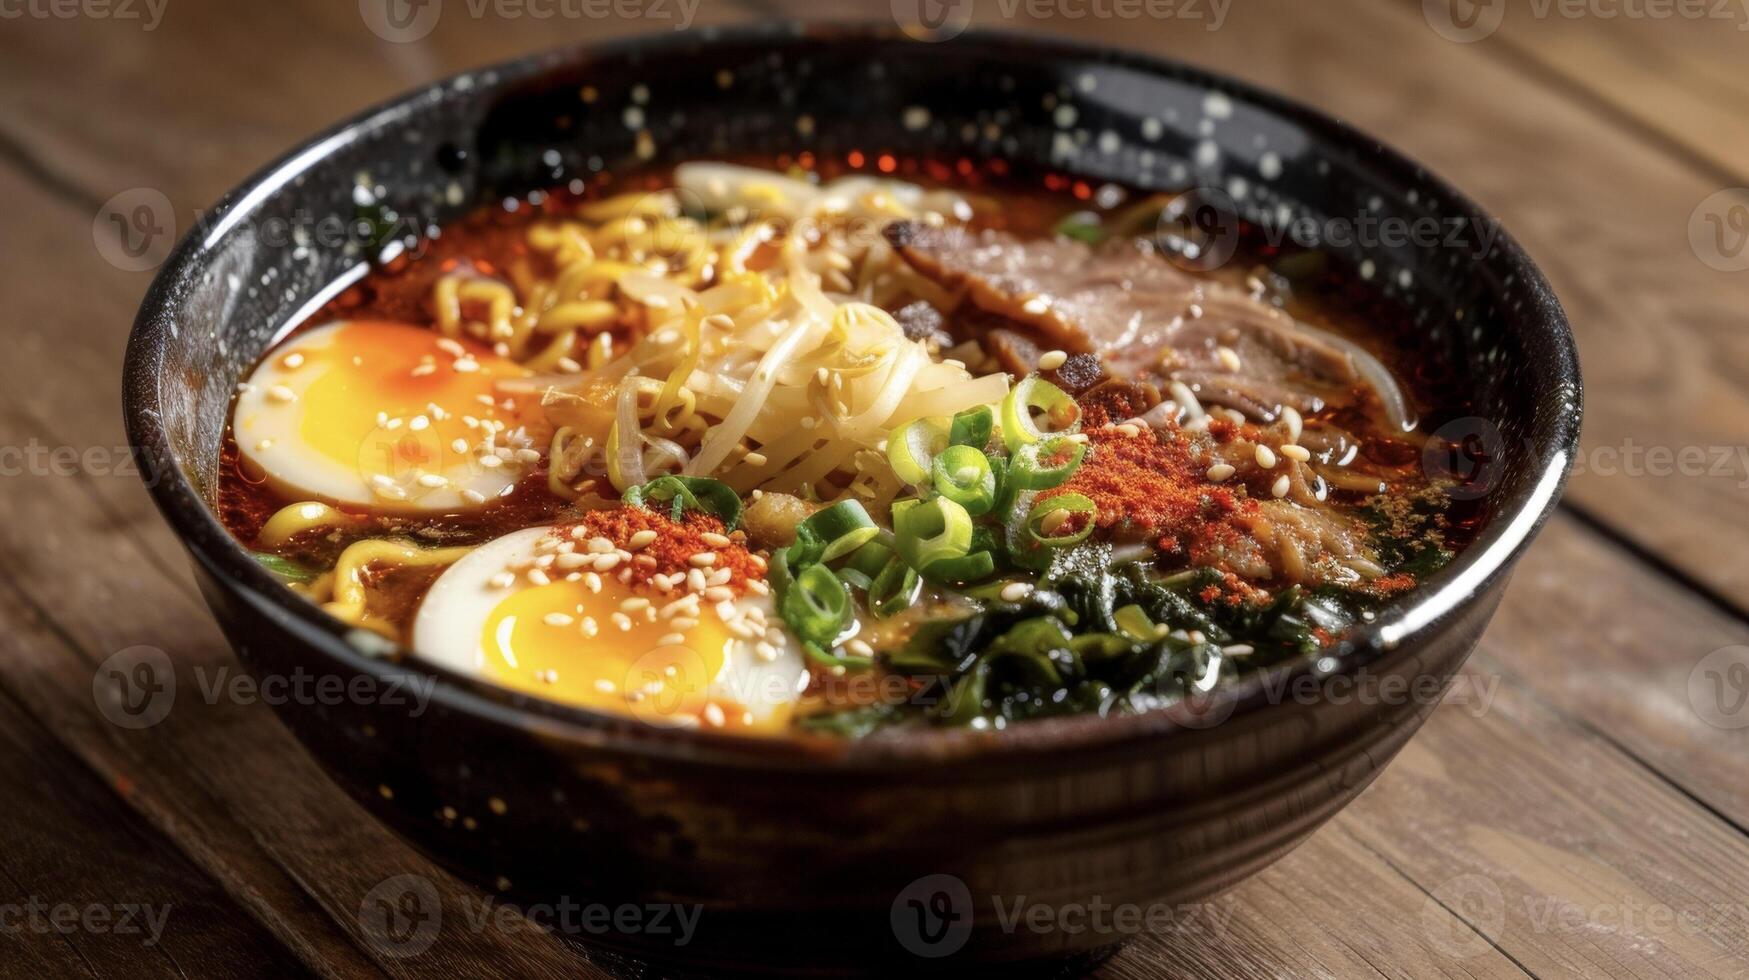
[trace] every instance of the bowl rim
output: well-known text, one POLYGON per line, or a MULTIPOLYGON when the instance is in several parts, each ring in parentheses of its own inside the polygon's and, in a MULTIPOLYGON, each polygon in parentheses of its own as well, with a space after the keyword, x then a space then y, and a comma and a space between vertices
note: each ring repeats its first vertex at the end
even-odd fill
POLYGON ((656 58, 716 44, 879 41, 915 44, 921 53, 935 45, 909 37, 892 21, 805 22, 786 20, 573 44, 458 72, 373 105, 309 138, 233 187, 177 245, 153 278, 130 333, 123 373, 124 414, 129 441, 155 504, 197 563, 304 647, 381 681, 432 676, 431 705, 556 739, 662 758, 743 766, 875 770, 954 761, 1034 763, 1044 756, 1090 748, 1115 748, 1164 735, 1237 730, 1242 720, 1256 723, 1273 704, 1261 695, 1308 674, 1321 678, 1355 673, 1396 651, 1411 652, 1416 638, 1437 632, 1505 575, 1557 505, 1577 451, 1583 394, 1576 346, 1567 318, 1545 277, 1512 235, 1468 197, 1432 171, 1392 148, 1323 112, 1250 83, 1177 60, 1123 48, 1013 30, 969 29, 953 39, 958 45, 1027 51, 1030 58, 1108 64, 1200 86, 1289 120, 1328 142, 1360 147, 1381 177, 1429 187, 1470 218, 1488 220, 1498 231, 1490 264, 1517 277, 1530 298, 1521 318, 1548 333, 1551 389, 1534 394, 1534 480, 1502 502, 1469 546, 1427 584, 1385 607, 1323 657, 1292 660, 1239 679, 1212 694, 1210 711, 1232 711, 1208 729, 1179 704, 1113 717, 1090 713, 1024 721, 1000 730, 918 728, 858 739, 825 736, 757 737, 657 726, 514 693, 411 657, 391 659, 367 653, 347 637, 354 629, 284 587, 227 531, 184 471, 163 422, 160 363, 183 287, 202 269, 209 248, 223 232, 334 149, 443 99, 477 77, 503 86, 558 68, 631 53, 656 58))

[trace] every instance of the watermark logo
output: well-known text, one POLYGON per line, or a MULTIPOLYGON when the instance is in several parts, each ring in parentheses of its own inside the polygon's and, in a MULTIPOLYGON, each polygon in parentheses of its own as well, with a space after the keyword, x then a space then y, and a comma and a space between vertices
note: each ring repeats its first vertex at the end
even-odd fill
POLYGON ((380 952, 392 958, 407 958, 426 952, 436 942, 442 923, 441 897, 432 881, 420 875, 404 874, 386 879, 367 892, 359 907, 359 924, 368 941, 380 952))
POLYGON ((1423 470, 1430 479, 1450 482, 1446 493, 1456 500, 1474 500, 1484 498, 1500 480, 1503 468, 1504 441, 1497 426, 1485 419, 1473 416, 1456 419, 1441 426, 1423 446, 1423 470))
POLYGON ((1505 897, 1497 884, 1486 876, 1472 873, 1450 878, 1432 891, 1422 908, 1423 928, 1433 946, 1446 955, 1461 959, 1480 955, 1491 948, 1490 937, 1499 935, 1504 931, 1506 904, 1505 897))
POLYGON ((1233 257, 1239 243, 1240 221, 1236 204, 1227 192, 1215 186, 1198 186, 1178 195, 1162 210, 1156 222, 1154 243, 1164 256, 1188 271, 1200 273, 1212 271, 1223 266, 1233 257))
POLYGON ((100 208, 93 222, 92 233, 97 252, 111 265, 125 272, 142 272, 156 268, 167 258, 176 239, 176 222, 174 209, 166 195, 154 188, 134 188, 116 194, 100 208))
POLYGON ((1738 272, 1749 268, 1749 188, 1737 187, 1721 190, 1707 197, 1691 213, 1688 224, 1688 240, 1692 253, 1709 267, 1722 272, 1738 272))
POLYGON ((963 948, 970 936, 974 918, 972 897, 964 881, 950 874, 934 874, 917 879, 900 891, 895 898, 890 911, 890 921, 895 937, 907 951, 922 958, 939 958, 951 955, 963 948))
POLYGON ((442 0, 359 0, 360 15, 367 27, 379 37, 392 43, 411 43, 423 39, 434 30, 442 14, 442 0))
POLYGON ((1422 5, 1424 18, 1433 30, 1445 39, 1458 43, 1471 43, 1484 39, 1496 32, 1504 20, 1506 1, 1499 0, 1423 0, 1422 5))
POLYGON ((894 20, 906 34, 916 40, 933 43, 950 40, 961 34, 970 26, 973 4, 970 0, 891 0, 891 10, 894 20))
POLYGON ((119 651, 100 664, 93 678, 93 697, 100 714, 107 720, 121 728, 132 730, 149 728, 163 721, 171 711, 176 699, 176 679, 171 659, 162 649, 138 644, 119 651))
POLYGON ((1733 645, 1714 650, 1699 661, 1688 676, 1687 691, 1691 707, 1704 722, 1714 727, 1727 730, 1736 730, 1749 727, 1749 645, 1733 645))

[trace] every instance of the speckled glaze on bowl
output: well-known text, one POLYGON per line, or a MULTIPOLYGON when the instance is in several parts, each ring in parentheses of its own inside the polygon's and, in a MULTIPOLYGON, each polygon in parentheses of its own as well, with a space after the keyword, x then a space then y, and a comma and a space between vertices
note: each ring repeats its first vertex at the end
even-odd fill
POLYGON ((257 674, 313 674, 430 693, 428 702, 371 697, 279 707, 284 721, 365 807, 464 876, 523 903, 682 904, 703 910, 687 943, 653 930, 581 930, 579 938, 651 959, 706 969, 831 974, 1067 958, 1114 946, 1129 933, 1005 925, 998 904, 1165 906, 1209 897, 1279 858, 1362 789, 1420 724, 1437 697, 1390 696, 1391 683, 1443 685, 1472 648, 1498 601, 1512 563, 1555 503, 1576 443, 1580 417, 1578 363, 1562 311, 1532 262, 1484 213, 1424 169, 1323 115, 1227 79, 1141 55, 978 31, 934 45, 882 27, 781 25, 690 33, 549 53, 441 81, 322 134, 230 193, 173 254, 142 304, 125 367, 127 421, 157 502, 190 551, 206 598, 236 651, 257 674), (209 505, 231 386, 287 325, 357 276, 373 256, 360 248, 254 234, 306 216, 368 216, 399 229, 433 228, 481 203, 607 169, 730 155, 850 151, 1002 158, 1146 188, 1208 187, 1257 226, 1365 215, 1489 230, 1485 249, 1416 241, 1323 243, 1381 296, 1413 311, 1417 353, 1471 379, 1475 430, 1487 444, 1487 525, 1460 559, 1317 662, 1288 665, 1234 686, 1196 712, 1180 706, 1135 716, 1045 720, 994 733, 927 731, 855 742, 753 741, 658 728, 531 700, 399 659, 286 591, 221 528, 209 505))

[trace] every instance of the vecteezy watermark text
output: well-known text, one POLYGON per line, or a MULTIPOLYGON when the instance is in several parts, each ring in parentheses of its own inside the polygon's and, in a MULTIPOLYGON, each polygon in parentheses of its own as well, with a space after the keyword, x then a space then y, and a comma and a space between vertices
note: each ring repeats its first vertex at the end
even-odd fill
MULTIPOLYGON (((506 20, 565 21, 596 21, 649 22, 669 24, 676 31, 688 29, 693 23, 703 0, 459 0, 451 0, 450 10, 460 10, 475 21, 490 17, 506 20)), ((444 0, 359 0, 359 11, 364 23, 377 36, 394 43, 411 43, 421 40, 433 31, 445 11, 444 0)))
POLYGON ((162 21, 169 0, 0 0, 0 20, 71 20, 78 19, 138 23, 142 31, 150 32, 156 29, 162 21))
POLYGON ((154 947, 161 939, 173 906, 147 903, 52 903, 33 895, 22 902, 0 903, 0 934, 9 935, 33 934, 44 935, 105 934, 123 936, 139 936, 141 947, 154 947))

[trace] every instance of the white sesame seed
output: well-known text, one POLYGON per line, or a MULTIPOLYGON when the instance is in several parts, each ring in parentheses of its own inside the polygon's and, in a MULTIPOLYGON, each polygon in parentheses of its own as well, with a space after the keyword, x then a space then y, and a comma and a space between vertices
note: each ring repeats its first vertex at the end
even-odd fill
POLYGON ((874 655, 874 649, 866 642, 859 638, 854 638, 846 642, 845 647, 848 651, 859 656, 872 658, 874 655))
POLYGON ((761 661, 769 663, 775 661, 778 655, 777 649, 767 642, 763 641, 759 641, 754 647, 756 655, 761 661))
POLYGON ((422 474, 417 481, 421 486, 428 488, 440 488, 448 485, 448 479, 438 474, 422 474))
POLYGON ((1226 370, 1230 372, 1239 372, 1243 365, 1237 353, 1227 346, 1217 346, 1216 351, 1216 356, 1226 370))
POLYGON ((480 457, 478 461, 481 466, 491 470, 499 467, 503 464, 503 460, 498 456, 494 454, 485 454, 480 457))
POLYGON ((579 624, 582 633, 587 637, 593 637, 600 631, 596 620, 592 617, 584 616, 579 624))
POLYGON ((1256 448, 1254 456, 1257 464, 1264 469, 1271 469, 1276 465, 1277 461, 1275 454, 1268 446, 1259 444, 1256 448))
POLYGON ((731 546, 732 542, 727 536, 713 532, 705 532, 700 535, 700 540, 714 548, 727 548, 731 546))
POLYGON ((1271 488, 1272 495, 1277 498, 1282 498, 1286 496, 1290 488, 1290 479, 1288 475, 1284 474, 1274 482, 1271 488))
POLYGON ((1038 361, 1038 368, 1042 371, 1055 370, 1063 366, 1068 358, 1068 354, 1061 350, 1050 350, 1041 355, 1038 361))
POLYGON ((455 371, 461 373, 473 373, 480 370, 480 366, 478 362, 470 358, 457 358, 452 365, 455 371))
POLYGON ((617 626, 622 633, 629 632, 632 627, 632 618, 621 612, 617 612, 607 618, 613 621, 613 625, 617 626))
POLYGON ((589 539, 586 546, 591 553, 600 554, 612 553, 617 550, 611 540, 602 536, 596 536, 589 539))
POLYGON ((999 594, 1004 601, 1016 602, 1026 597, 1032 592, 1034 587, 1030 583, 1022 582, 1013 582, 1004 586, 999 594))
POLYGON ((763 466, 767 464, 769 460, 764 454, 757 452, 749 452, 744 456, 744 461, 748 464, 754 466, 763 466))
POLYGON ((645 529, 634 533, 628 541, 628 546, 633 550, 641 549, 654 542, 658 536, 654 530, 645 529))
POLYGON ((558 627, 565 627, 573 625, 575 620, 573 616, 560 612, 550 612, 543 616, 543 621, 546 625, 558 627))
POLYGON ((635 612, 648 607, 652 604, 649 599, 644 597, 629 597, 621 601, 620 606, 621 610, 628 613, 635 612))
POLYGON ((1135 437, 1141 435, 1141 429, 1137 425, 1127 422, 1116 426, 1116 430, 1121 434, 1128 437, 1135 437))
POLYGON ((688 571, 685 578, 689 592, 700 593, 709 586, 701 569, 695 567, 688 571))
POLYGON ((684 634, 679 632, 672 632, 659 637, 657 641, 657 646, 671 646, 684 645, 686 639, 684 634))
POLYGON ((409 429, 413 431, 421 431, 427 428, 430 424, 430 420, 428 416, 421 414, 412 418, 408 424, 409 429))
POLYGON ((464 454, 468 452, 469 447, 466 439, 457 438, 451 442, 451 449, 458 454, 464 454))
POLYGON ((622 560, 620 554, 616 553, 598 555, 595 561, 595 567, 597 571, 606 572, 611 571, 620 565, 622 560))
POLYGON ((560 554, 557 558, 556 564, 563 569, 577 569, 592 564, 593 559, 586 555, 572 552, 560 554))
POLYGON ((1223 655, 1237 657, 1241 657, 1249 655, 1254 652, 1254 646, 1246 644, 1233 644, 1222 648, 1223 655))
POLYGON ((256 451, 265 451, 271 448, 273 444, 272 439, 260 439, 255 445, 256 451))
POLYGON ((297 396, 295 392, 287 386, 277 384, 268 388, 267 395, 270 400, 283 403, 288 403, 296 400, 297 396))
POLYGON ((716 553, 711 552, 698 552, 689 557, 689 563, 696 568, 704 568, 714 565, 717 559, 716 553))
POLYGON ((670 626, 676 630, 689 630, 696 627, 699 621, 691 617, 675 616, 668 619, 670 626))
POLYGON ((461 497, 468 502, 477 504, 485 501, 486 497, 480 492, 470 489, 463 489, 460 493, 461 497))
POLYGON ((1225 463, 1218 463, 1209 467, 1205 475, 1212 482, 1223 482, 1232 476, 1236 471, 1233 466, 1225 463))
POLYGON ((1024 303, 1022 308, 1025 313, 1033 315, 1042 315, 1050 309, 1050 302, 1048 297, 1041 295, 1035 295, 1024 303))
POLYGON ((295 369, 303 365, 305 358, 303 354, 298 352, 292 352, 285 355, 281 360, 282 367, 289 369, 295 369))
POLYGON ((1296 444, 1288 443, 1279 447, 1279 454, 1287 458, 1302 462, 1310 461, 1311 455, 1308 449, 1296 444))
POLYGON ((723 727, 726 721, 722 708, 714 702, 707 704, 703 710, 703 716, 706 722, 714 727, 723 727))
POLYGON ((538 586, 543 586, 551 583, 551 578, 542 570, 538 568, 531 568, 527 573, 527 577, 530 582, 538 586))
POLYGON ((705 589, 702 594, 704 599, 711 602, 722 602, 732 600, 734 596, 731 590, 723 586, 713 586, 705 589))
POLYGON ((1303 419, 1300 413, 1290 405, 1282 409, 1281 418, 1288 426, 1289 441, 1297 443, 1303 431, 1303 419))
POLYGON ((609 679, 602 678, 597 680, 594 685, 595 689, 600 693, 609 694, 613 693, 617 690, 617 686, 609 679))
POLYGON ((489 584, 495 588, 507 588, 514 584, 515 580, 514 574, 508 571, 504 571, 496 574, 489 579, 489 584))

